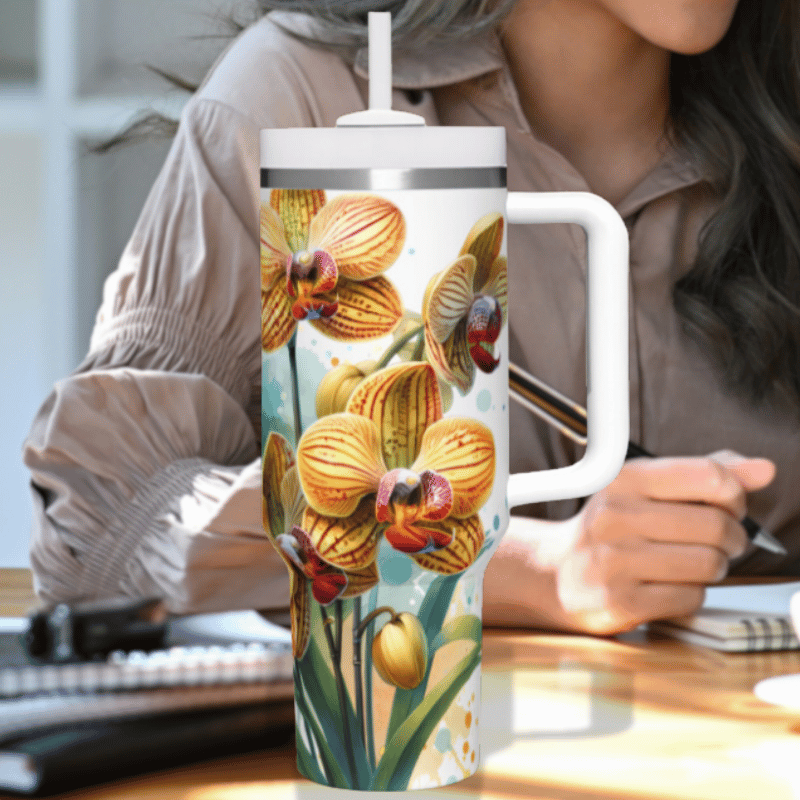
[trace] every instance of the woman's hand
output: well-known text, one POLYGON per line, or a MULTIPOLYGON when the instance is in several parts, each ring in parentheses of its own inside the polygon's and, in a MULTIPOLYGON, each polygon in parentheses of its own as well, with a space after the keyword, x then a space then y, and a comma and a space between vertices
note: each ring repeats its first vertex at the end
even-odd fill
POLYGON ((705 585, 717 582, 727 573, 729 559, 742 554, 749 543, 740 521, 746 514, 745 493, 764 487, 774 478, 775 466, 766 459, 747 459, 727 451, 703 457, 635 459, 626 463, 613 483, 591 497, 579 514, 560 523, 512 516, 510 529, 489 564, 484 581, 484 620, 485 624, 542 627, 607 635, 627 631, 648 620, 692 613, 703 603, 705 585))
POLYGON ((651 619, 692 613, 702 605, 705 585, 717 582, 727 574, 729 560, 744 553, 749 541, 739 521, 746 515, 746 493, 766 486, 774 478, 775 466, 769 459, 748 459, 727 451, 703 457, 636 459, 626 463, 615 480, 603 490, 593 495, 575 518, 570 542, 553 561, 557 599, 575 627, 592 633, 609 634, 628 630, 651 619))

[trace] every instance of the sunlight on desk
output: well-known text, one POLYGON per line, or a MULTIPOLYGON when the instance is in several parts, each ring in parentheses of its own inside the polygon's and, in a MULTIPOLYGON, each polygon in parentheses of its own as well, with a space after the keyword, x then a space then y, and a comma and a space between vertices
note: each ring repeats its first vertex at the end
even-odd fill
POLYGON ((263 800, 266 796, 273 800, 294 800, 296 793, 296 786, 294 782, 283 781, 266 784, 228 784, 191 790, 184 796, 184 800, 263 800))
MULTIPOLYGON (((800 651, 757 653, 722 653, 639 632, 612 639, 488 629, 484 632, 482 698, 478 719, 481 767, 473 777, 443 789, 415 791, 414 800, 700 800, 800 800, 800 713, 769 705, 756 698, 751 689, 761 678, 800 672, 800 651)), ((389 793, 351 792, 317 786, 298 776, 293 746, 282 747, 172 769, 84 789, 59 800, 363 800, 386 798, 389 793)), ((19 575, 14 588, 5 580, 7 608, 19 602, 19 575)), ((458 757, 458 742, 453 743, 453 758, 458 757)))
MULTIPOLYGON (((764 667, 783 672, 800 671, 800 657, 797 653, 729 655, 712 654, 674 642, 633 635, 616 640, 487 631, 481 719, 481 768, 475 776, 445 789, 416 792, 418 800, 451 800, 517 798, 640 800, 684 799, 701 800, 789 800, 800 797, 800 773, 796 768, 800 742, 793 730, 800 729, 800 715, 765 705, 752 696, 750 688, 764 667)), ((327 789, 302 781, 266 781, 268 767, 254 783, 226 782, 189 788, 173 796, 191 800, 362 800, 387 795, 327 789)), ((256 761, 249 762, 249 777, 255 778, 256 761)), ((114 794, 114 798, 142 796, 114 794)))

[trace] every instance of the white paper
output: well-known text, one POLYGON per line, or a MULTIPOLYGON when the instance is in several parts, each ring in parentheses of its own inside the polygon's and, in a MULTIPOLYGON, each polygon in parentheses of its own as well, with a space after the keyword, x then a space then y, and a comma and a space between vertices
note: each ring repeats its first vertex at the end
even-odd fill
POLYGON ((715 586, 707 587, 704 608, 715 608, 737 610, 762 614, 777 614, 788 616, 790 612, 790 602, 792 595, 800 591, 800 580, 786 583, 755 584, 736 586, 715 586))

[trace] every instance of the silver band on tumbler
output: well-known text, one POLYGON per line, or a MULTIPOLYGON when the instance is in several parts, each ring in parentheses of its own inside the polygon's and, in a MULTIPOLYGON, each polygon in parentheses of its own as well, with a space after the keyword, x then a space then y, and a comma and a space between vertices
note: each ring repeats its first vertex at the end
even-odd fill
POLYGON ((261 168, 261 188, 301 189, 320 188, 335 190, 361 190, 384 191, 421 189, 506 188, 506 167, 466 167, 461 168, 377 169, 299 169, 261 168))

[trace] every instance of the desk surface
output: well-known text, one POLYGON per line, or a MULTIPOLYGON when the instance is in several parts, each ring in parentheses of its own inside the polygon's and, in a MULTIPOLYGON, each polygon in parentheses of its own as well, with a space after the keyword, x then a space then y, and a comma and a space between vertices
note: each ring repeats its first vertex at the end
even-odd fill
MULTIPOLYGON (((787 800, 800 796, 800 714, 769 706, 754 697, 751 687, 763 677, 800 672, 800 653, 724 654, 637 632, 611 639, 489 629, 484 634, 481 768, 475 776, 444 790, 416 792, 419 799, 464 800, 468 798, 544 798, 562 800, 672 798, 699 800, 787 800)), ((156 773, 59 796, 64 800, 303 800, 361 798, 365 794, 321 789, 298 776, 293 748, 288 747, 156 773)), ((0 570, 0 615, 23 615, 33 599, 27 570, 0 570)))

